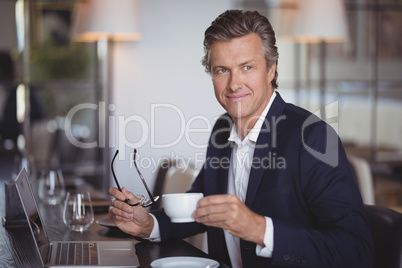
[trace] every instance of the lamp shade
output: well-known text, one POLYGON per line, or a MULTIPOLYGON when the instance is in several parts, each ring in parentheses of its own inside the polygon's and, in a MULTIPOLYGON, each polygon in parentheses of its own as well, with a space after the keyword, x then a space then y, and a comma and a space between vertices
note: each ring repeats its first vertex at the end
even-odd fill
POLYGON ((141 35, 139 31, 138 14, 138 5, 137 0, 86 0, 81 3, 75 14, 73 30, 74 40, 79 41, 88 41, 86 42, 96 41, 102 39, 108 39, 114 41, 134 41, 140 39, 141 35))
POLYGON ((319 42, 323 41, 328 42, 342 42, 346 40, 347 36, 346 13, 343 0, 299 0, 299 11, 296 16, 294 32, 294 36, 297 41, 313 43, 314 42, 319 42))

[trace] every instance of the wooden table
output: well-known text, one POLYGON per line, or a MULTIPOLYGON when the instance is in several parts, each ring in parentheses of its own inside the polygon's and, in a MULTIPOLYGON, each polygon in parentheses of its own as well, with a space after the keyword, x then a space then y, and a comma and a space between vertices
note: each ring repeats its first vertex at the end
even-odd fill
MULTIPOLYGON (((94 241, 105 241, 128 240, 137 242, 135 246, 137 255, 140 263, 140 267, 150 267, 150 263, 158 258, 177 256, 191 256, 209 258, 207 254, 195 247, 182 240, 173 240, 157 243, 145 241, 139 241, 117 229, 100 226, 96 223, 92 224, 88 231, 82 233, 69 231, 62 221, 61 212, 61 206, 44 205, 39 203, 40 212, 45 223, 45 227, 51 241, 58 241, 62 240, 71 241, 85 241, 89 240, 94 241)), ((14 268, 41 267, 41 263, 34 246, 34 242, 31 237, 29 229, 23 227, 13 228, 5 228, 1 225, 0 230, 0 267, 14 268)), ((4 189, 4 182, 0 181, 0 217, 2 218, 5 214, 5 209, 4 200, 5 196, 4 189)), ((104 217, 108 214, 96 214, 94 218, 99 219, 104 217)), ((226 267, 224 264, 220 267, 226 267)))

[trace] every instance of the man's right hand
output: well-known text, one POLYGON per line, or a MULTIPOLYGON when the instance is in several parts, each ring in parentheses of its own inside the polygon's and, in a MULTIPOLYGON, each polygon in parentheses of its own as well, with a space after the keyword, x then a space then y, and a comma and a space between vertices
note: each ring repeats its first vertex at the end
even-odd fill
POLYGON ((154 221, 152 216, 148 212, 145 208, 140 205, 135 206, 131 206, 124 202, 128 199, 131 204, 131 202, 135 203, 139 201, 132 192, 127 191, 123 186, 121 193, 116 187, 109 188, 109 194, 113 196, 116 199, 112 199, 111 205, 109 208, 109 216, 110 218, 118 228, 124 232, 134 236, 144 238, 148 238, 152 231, 154 225, 154 221))

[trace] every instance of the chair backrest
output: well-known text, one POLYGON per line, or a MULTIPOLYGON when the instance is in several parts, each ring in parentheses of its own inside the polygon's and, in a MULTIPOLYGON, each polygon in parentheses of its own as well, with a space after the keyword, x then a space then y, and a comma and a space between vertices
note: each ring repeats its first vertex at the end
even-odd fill
POLYGON ((402 214, 390 209, 382 207, 370 205, 365 205, 365 211, 367 216, 373 239, 374 249, 374 264, 373 268, 402 268, 402 214))
POLYGON ((368 162, 364 159, 356 156, 348 155, 349 162, 353 168, 358 186, 362 197, 363 203, 369 205, 375 205, 375 198, 374 194, 372 174, 370 166, 368 162))
MULTIPOLYGON (((156 180, 153 192, 154 196, 161 196, 168 193, 182 193, 188 191, 199 172, 200 171, 193 166, 189 165, 185 167, 178 166, 176 162, 167 160, 161 164, 158 171, 156 180)), ((161 207, 161 202, 158 202, 151 206, 151 210, 157 209, 161 207)))
POLYGON ((169 168, 165 176, 165 179, 162 191, 163 194, 174 193, 182 193, 188 191, 195 179, 198 174, 198 170, 192 166, 186 167, 177 167, 171 166, 173 167, 169 168))
POLYGON ((31 140, 33 141, 31 144, 31 151, 37 168, 41 169, 49 167, 52 155, 54 150, 54 146, 57 133, 57 123, 53 120, 43 120, 39 121, 31 123, 31 140))

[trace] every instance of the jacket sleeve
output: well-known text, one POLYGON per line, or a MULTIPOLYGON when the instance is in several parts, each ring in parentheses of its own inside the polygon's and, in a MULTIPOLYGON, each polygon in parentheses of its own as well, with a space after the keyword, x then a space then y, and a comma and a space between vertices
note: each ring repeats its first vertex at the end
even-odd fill
POLYGON ((322 267, 372 267, 373 261, 371 234, 368 227, 362 201, 349 164, 341 143, 336 133, 328 124, 318 124, 307 131, 298 152, 299 165, 297 170, 300 187, 313 221, 311 229, 296 223, 273 218, 274 232, 274 248, 272 262, 273 266, 322 267))

